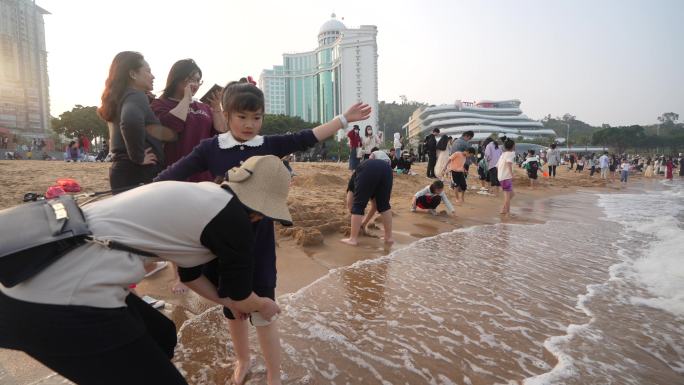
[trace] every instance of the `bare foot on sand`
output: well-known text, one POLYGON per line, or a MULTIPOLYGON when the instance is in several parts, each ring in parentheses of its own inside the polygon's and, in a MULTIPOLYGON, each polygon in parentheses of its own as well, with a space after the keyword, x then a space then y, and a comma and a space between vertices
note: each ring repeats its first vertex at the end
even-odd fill
POLYGON ((344 238, 346 239, 341 239, 340 242, 353 246, 358 246, 358 241, 355 241, 350 238, 344 238))
POLYGON ((233 384, 240 385, 244 384, 250 369, 250 362, 245 362, 237 361, 235 369, 232 376, 233 384))
POLYGON ((395 242, 393 238, 389 238, 385 239, 383 238, 386 245, 391 245, 395 242))
POLYGON ((188 287, 178 280, 177 280, 172 287, 172 292, 177 295, 181 295, 187 293, 188 291, 188 287))

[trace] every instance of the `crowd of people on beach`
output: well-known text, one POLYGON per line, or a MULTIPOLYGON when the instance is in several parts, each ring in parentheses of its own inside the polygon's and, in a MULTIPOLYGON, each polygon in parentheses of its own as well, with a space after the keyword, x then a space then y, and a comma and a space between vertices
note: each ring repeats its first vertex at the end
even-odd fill
MULTIPOLYGON (((39 262, 37 253, 22 255, 37 263, 19 265, 0 254, 0 330, 0 347, 23 351, 77 384, 188 384, 171 362, 177 342, 175 324, 136 294, 136 283, 171 264, 176 278, 171 291, 180 295, 190 290, 223 307, 236 359, 232 382, 243 384, 250 370, 249 325, 254 325, 265 364, 268 385, 281 384, 281 351, 277 320, 280 309, 274 298, 277 281, 275 223, 293 225, 286 198, 294 172, 288 160, 291 155, 310 149, 354 123, 368 120, 371 106, 358 102, 332 120, 313 128, 282 135, 260 135, 265 109, 264 94, 249 76, 229 83, 196 100, 204 73, 193 59, 178 60, 169 71, 161 96, 152 95, 155 76, 141 53, 126 51, 117 54, 110 67, 98 114, 108 125, 110 137, 94 160, 110 160, 109 179, 112 197, 82 206, 80 211, 64 214, 83 215, 92 235, 55 254, 49 263, 39 262)), ((353 125, 348 132, 350 172, 344 201, 350 213, 350 233, 341 242, 356 247, 376 214, 380 215, 386 246, 393 245, 391 196, 395 176, 418 177, 412 166, 427 155, 427 185, 406 199, 411 212, 423 211, 439 216, 438 207, 443 203, 449 216, 456 212, 447 192, 452 189, 455 203, 464 204, 468 190, 490 196, 504 195, 500 214, 509 217, 514 193, 514 167, 524 168, 532 189, 541 176, 556 178, 558 166, 568 164, 569 169, 610 180, 619 171, 623 184, 632 172, 642 172, 648 177, 659 175, 672 179, 673 171, 684 160, 661 156, 656 158, 603 154, 561 154, 554 143, 547 150, 517 153, 514 139, 491 137, 474 144, 471 130, 454 139, 435 128, 422 142, 417 157, 400 133, 394 133, 385 152, 385 138, 371 126, 353 125), (479 186, 468 187, 469 174, 477 175, 479 186)), ((83 161, 91 142, 85 137, 69 143, 64 154, 67 161, 83 161)), ((4 214, 21 217, 20 206, 4 214)), ((55 213, 67 210, 53 206, 55 213)))
MULTIPOLYGON (((265 104, 263 93, 249 77, 231 82, 199 101, 193 97, 202 83, 202 69, 191 59, 178 60, 170 69, 162 96, 152 97, 154 75, 141 53, 127 51, 117 54, 110 67, 98 114, 109 124, 111 163, 109 179, 113 197, 81 207, 93 237, 103 237, 102 241, 81 243, 47 266, 22 267, 22 282, 4 281, 0 287, 0 329, 12 332, 0 334, 0 347, 22 350, 77 384, 187 384, 171 361, 176 343, 176 325, 135 294, 135 284, 166 262, 175 262, 178 282, 173 288, 180 293, 188 288, 201 296, 224 307, 236 359, 232 382, 243 384, 250 370, 249 323, 255 326, 266 366, 268 384, 280 384, 280 345, 276 317, 280 310, 275 301, 276 274, 274 222, 292 225, 286 199, 292 176, 280 158, 313 147, 354 122, 368 120, 372 108, 365 103, 356 103, 334 119, 315 128, 284 135, 260 136, 265 104)), ((353 189, 359 197, 373 198, 378 211, 386 218, 392 179, 388 158, 379 160, 372 154, 358 172, 360 182, 353 189), (383 180, 384 184, 367 185, 366 180, 383 180)), ((367 203, 359 198, 352 203, 352 213, 362 213, 367 203)), ((68 149, 70 159, 78 159, 80 143, 72 143, 68 149)), ((8 266, 3 272, 10 277, 12 270, 20 267, 8 266)), ((391 244, 391 227, 387 227, 389 236, 385 240, 391 244)))

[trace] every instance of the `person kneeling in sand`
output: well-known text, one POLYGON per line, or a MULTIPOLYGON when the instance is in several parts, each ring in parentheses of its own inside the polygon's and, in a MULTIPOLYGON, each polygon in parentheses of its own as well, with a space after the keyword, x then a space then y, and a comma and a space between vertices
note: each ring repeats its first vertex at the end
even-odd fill
POLYGON ((371 209, 369 214, 373 214, 373 210, 377 210, 381 215, 384 231, 384 239, 386 244, 392 244, 394 241, 392 237, 392 215, 390 201, 393 182, 393 176, 389 157, 382 151, 374 151, 369 158, 358 166, 349 183, 347 195, 351 204, 351 226, 350 237, 341 240, 341 242, 354 246, 358 245, 358 237, 362 227, 367 225, 373 215, 367 215, 364 221, 364 211, 370 200, 374 200, 375 205, 371 209))
POLYGON ((426 210, 433 215, 438 215, 436 209, 443 201, 446 206, 448 214, 452 215, 455 211, 453 206, 444 192, 444 184, 441 180, 437 180, 416 193, 412 199, 411 204, 411 212, 416 212, 418 208, 421 209, 426 210))
MULTIPOLYGON (((254 316, 270 321, 281 310, 272 299, 254 294, 252 277, 255 264, 253 223, 267 217, 287 225, 292 222, 287 203, 290 174, 276 156, 250 157, 240 168, 232 168, 226 175, 226 182, 219 185, 209 182, 193 183, 170 181, 149 184, 81 207, 87 226, 97 242, 83 242, 41 270, 30 264, 44 255, 24 255, 22 265, 3 262, 15 254, 0 258, 4 286, 0 283, 0 347, 23 351, 71 381, 81 385, 146 385, 151 384, 188 385, 171 361, 177 341, 175 324, 128 290, 129 285, 142 279, 146 260, 163 259, 177 263, 182 280, 188 287, 209 300, 229 308, 240 317, 254 316), (215 285, 202 274, 202 265, 218 259, 219 285, 215 285), (111 248, 106 244, 113 241, 125 247, 111 248)), ((0 211, 0 228, 5 229, 14 225, 7 222, 21 216, 20 207, 0 211)), ((19 239, 25 223, 7 236, 19 239)), ((0 252, 16 249, 3 242, 0 252)))

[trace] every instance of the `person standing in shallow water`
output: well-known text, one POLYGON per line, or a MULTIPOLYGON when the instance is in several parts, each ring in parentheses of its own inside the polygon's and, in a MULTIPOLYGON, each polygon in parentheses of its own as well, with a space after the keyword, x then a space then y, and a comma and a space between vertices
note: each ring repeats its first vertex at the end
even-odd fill
MULTIPOLYGON (((263 92, 245 79, 230 83, 224 88, 222 100, 223 115, 228 123, 229 131, 209 139, 204 140, 189 154, 162 172, 156 180, 185 180, 192 175, 209 170, 214 177, 223 176, 227 170, 239 166, 253 156, 260 155, 274 155, 280 158, 295 152, 304 151, 332 136, 350 123, 366 120, 370 116, 371 108, 367 104, 359 103, 354 104, 343 114, 339 115, 332 120, 313 129, 302 130, 292 134, 263 136, 259 135, 262 126, 265 104, 263 92)), ((253 278, 255 293, 260 296, 274 299, 277 277, 274 223, 265 218, 254 225, 255 239, 255 266, 253 278)), ((243 383, 250 369, 249 328, 247 321, 238 317, 228 308, 224 308, 237 360, 236 368, 233 374, 233 382, 243 383)), ((280 385, 280 341, 276 321, 256 326, 257 334, 267 370, 267 380, 269 385, 280 385)), ((211 280, 216 281, 220 267, 215 262, 204 266, 202 274, 211 280)))
MULTIPOLYGON (((193 148, 203 140, 227 131, 227 125, 222 113, 220 96, 220 92, 216 92, 211 96, 209 105, 192 99, 202 83, 202 71, 192 59, 183 59, 174 63, 168 75, 166 86, 161 97, 152 101, 151 107, 157 117, 163 125, 175 131, 178 136, 177 141, 164 144, 164 151, 167 164, 172 164, 191 152, 193 148)), ((175 282, 172 287, 172 292, 176 294, 186 293, 187 289, 180 281, 177 271, 174 265, 175 282)), ((194 182, 213 181, 212 174, 206 171, 189 177, 187 181, 194 182)))

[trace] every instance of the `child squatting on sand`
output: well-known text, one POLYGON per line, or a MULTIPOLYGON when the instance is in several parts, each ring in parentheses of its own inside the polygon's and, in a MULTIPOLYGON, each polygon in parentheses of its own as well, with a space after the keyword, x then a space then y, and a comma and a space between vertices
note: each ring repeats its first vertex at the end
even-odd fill
POLYGON ((416 193, 413 197, 411 203, 411 211, 416 212, 418 208, 421 209, 426 210, 433 215, 438 215, 436 210, 439 205, 444 202, 449 215, 453 215, 454 211, 455 211, 453 206, 444 192, 444 184, 441 180, 437 180, 416 193))
MULTIPOLYGON (((349 123, 369 119, 371 108, 367 104, 359 103, 354 104, 344 113, 330 121, 312 129, 306 129, 292 134, 259 136, 262 125, 265 105, 263 92, 244 78, 237 82, 231 82, 224 88, 222 108, 230 131, 202 141, 187 155, 161 173, 155 180, 185 180, 192 175, 208 170, 215 177, 224 175, 227 170, 239 166, 252 156, 261 155, 274 155, 280 158, 292 153, 303 151, 332 136, 340 129, 345 129, 349 123)), ((253 280, 254 290, 257 295, 274 299, 276 283, 276 261, 274 225, 270 219, 266 218, 253 225, 255 240, 254 256, 255 264, 253 280)), ((242 384, 250 369, 249 326, 246 320, 235 316, 228 308, 224 308, 224 314, 228 319, 229 328, 237 359, 236 369, 233 376, 234 383, 242 384)), ((267 368, 267 381, 269 385, 280 385, 280 341, 276 322, 262 324, 256 328, 260 346, 267 368)), ((216 278, 219 267, 217 263, 205 265, 202 273, 216 285, 216 278)))

